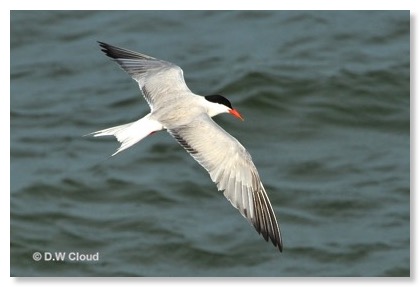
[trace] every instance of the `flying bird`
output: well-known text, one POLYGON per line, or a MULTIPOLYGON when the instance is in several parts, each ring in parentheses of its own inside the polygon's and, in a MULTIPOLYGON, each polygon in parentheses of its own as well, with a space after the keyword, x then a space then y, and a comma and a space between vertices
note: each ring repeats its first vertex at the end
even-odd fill
POLYGON ((95 137, 108 136, 114 136, 121 144, 113 156, 132 146, 149 135, 160 130, 165 130, 202 166, 207 170, 212 180, 236 209, 248 220, 263 237, 266 241, 270 240, 281 252, 283 248, 281 233, 272 206, 250 155, 240 142, 228 133, 211 119, 220 113, 229 113, 235 117, 243 120, 241 114, 234 108, 229 100, 220 95, 202 96, 192 93, 185 83, 182 69, 177 65, 136 52, 110 45, 102 42, 98 42, 103 52, 112 59, 137 82, 141 91, 151 110, 147 115, 137 121, 97 131, 90 134, 95 137))

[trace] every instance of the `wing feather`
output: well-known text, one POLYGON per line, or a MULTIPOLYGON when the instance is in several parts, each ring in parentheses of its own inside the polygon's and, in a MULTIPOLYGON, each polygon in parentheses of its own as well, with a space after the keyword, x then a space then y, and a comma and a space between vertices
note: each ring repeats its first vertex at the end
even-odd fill
POLYGON ((98 42, 103 52, 109 57, 116 61, 122 69, 128 73, 134 80, 138 82, 140 89, 151 108, 158 108, 157 104, 164 106, 170 98, 181 93, 190 92, 190 91, 185 82, 182 69, 178 66, 172 63, 154 58, 150 56, 122 48, 110 45, 102 42, 98 42), (159 97, 159 101, 155 100, 159 97))
POLYGON ((266 241, 270 241, 282 252, 282 241, 279 227, 272 207, 251 157, 244 147, 233 137, 225 131, 210 118, 206 115, 201 115, 189 124, 176 128, 169 129, 168 131, 189 154, 208 171, 212 180, 216 183, 218 190, 223 191, 224 195, 231 203, 255 228, 263 237, 266 241))

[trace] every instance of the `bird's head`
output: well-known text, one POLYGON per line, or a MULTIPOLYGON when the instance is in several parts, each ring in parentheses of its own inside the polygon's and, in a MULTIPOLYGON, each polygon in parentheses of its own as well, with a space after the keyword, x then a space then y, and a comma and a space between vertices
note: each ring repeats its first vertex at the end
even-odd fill
POLYGON ((204 97, 207 102, 209 103, 208 108, 208 113, 210 117, 212 117, 222 113, 229 113, 243 121, 244 120, 243 118, 237 110, 233 108, 229 100, 224 97, 220 95, 210 95, 204 97))

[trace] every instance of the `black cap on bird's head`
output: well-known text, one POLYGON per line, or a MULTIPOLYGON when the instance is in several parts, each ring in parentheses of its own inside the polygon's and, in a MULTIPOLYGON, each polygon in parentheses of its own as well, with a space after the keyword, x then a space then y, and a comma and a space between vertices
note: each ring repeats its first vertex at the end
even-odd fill
POLYGON ((229 108, 229 113, 238 118, 242 120, 244 120, 243 118, 237 110, 233 108, 231 102, 226 98, 220 95, 208 95, 210 96, 205 96, 205 98, 207 101, 223 105, 229 108))
POLYGON ((205 96, 205 99, 208 101, 220 104, 222 104, 232 109, 232 106, 229 100, 226 98, 220 95, 208 95, 210 96, 205 96))

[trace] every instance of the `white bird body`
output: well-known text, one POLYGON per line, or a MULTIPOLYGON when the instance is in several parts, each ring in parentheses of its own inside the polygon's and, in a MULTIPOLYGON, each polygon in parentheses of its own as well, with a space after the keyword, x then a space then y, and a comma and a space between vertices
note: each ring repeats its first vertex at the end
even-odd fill
POLYGON ((154 132, 166 129, 191 156, 207 170, 220 191, 223 191, 225 196, 256 229, 266 240, 271 239, 272 243, 282 251, 282 240, 275 215, 267 195, 251 157, 245 148, 232 136, 210 118, 221 113, 230 113, 236 117, 242 119, 241 115, 234 109, 226 98, 218 95, 202 97, 191 92, 185 82, 181 68, 171 63, 150 57, 146 55, 99 42, 103 52, 117 62, 133 79, 137 81, 142 92, 152 111, 139 120, 134 122, 98 131, 90 134, 94 136, 115 136, 121 145, 114 155, 128 148, 154 132))

